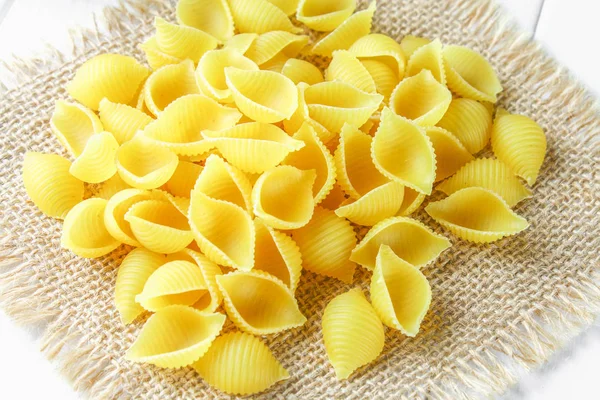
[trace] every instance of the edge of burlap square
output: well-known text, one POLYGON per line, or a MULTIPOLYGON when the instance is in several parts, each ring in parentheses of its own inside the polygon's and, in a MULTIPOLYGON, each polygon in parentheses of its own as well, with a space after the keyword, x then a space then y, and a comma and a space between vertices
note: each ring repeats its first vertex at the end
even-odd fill
MULTIPOLYGON (((587 270, 577 271, 576 279, 569 276, 565 291, 531 307, 510 325, 456 360, 454 364, 441 367, 435 379, 427 380, 427 387, 411 388, 411 395, 386 393, 388 398, 463 398, 486 397, 502 392, 516 383, 520 372, 538 367, 569 340, 591 324, 600 310, 600 267, 597 256, 587 270)), ((3 231, 0 241, 0 306, 21 325, 41 328, 41 349, 48 358, 56 361, 59 369, 72 381, 74 388, 94 398, 112 398, 125 397, 118 378, 118 367, 111 367, 112 360, 99 356, 94 345, 81 342, 82 332, 71 330, 69 324, 70 313, 45 297, 43 280, 33 265, 44 261, 25 257, 24 249, 18 246, 18 233, 3 231)), ((581 122, 577 125, 589 136, 582 142, 592 149, 592 165, 598 164, 600 120, 596 101, 567 71, 544 53, 539 44, 530 40, 495 3, 482 0, 452 0, 443 5, 468 30, 474 31, 493 46, 501 46, 508 55, 504 61, 506 70, 528 74, 539 82, 540 89, 548 90, 547 96, 560 96, 569 110, 570 117, 581 122)), ((114 38, 134 32, 149 11, 159 13, 167 7, 164 2, 157 0, 146 1, 126 0, 116 7, 107 7, 93 29, 80 29, 72 32, 73 54, 65 54, 55 50, 42 57, 1 62, 10 73, 13 90, 0 82, 0 96, 4 97, 28 89, 28 85, 60 67, 68 61, 84 58, 87 53, 114 38)), ((591 191, 597 195, 600 185, 596 175, 593 175, 591 191)), ((598 227, 590 227, 590 240, 598 242, 598 227)), ((265 393, 266 397, 282 396, 275 391, 265 393)), ((592 204, 598 211, 597 201, 592 198, 592 204)), ((2 187, 3 202, 6 193, 2 187)))

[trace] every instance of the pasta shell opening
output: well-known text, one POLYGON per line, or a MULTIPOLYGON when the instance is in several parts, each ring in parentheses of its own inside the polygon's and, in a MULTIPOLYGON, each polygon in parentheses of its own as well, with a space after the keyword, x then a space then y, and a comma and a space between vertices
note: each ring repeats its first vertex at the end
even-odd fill
POLYGON ((224 41, 234 35, 234 24, 230 9, 227 0, 181 0, 177 2, 176 11, 177 20, 179 24, 189 26, 205 32, 222 41, 224 41))
POLYGON ((252 43, 244 54, 250 59, 260 66, 274 59, 278 56, 283 56, 287 58, 292 58, 297 56, 300 52, 308 43, 309 38, 305 35, 297 35, 284 31, 271 31, 258 36, 252 43))
POLYGON ((352 53, 361 60, 370 60, 379 61, 385 64, 394 71, 399 82, 404 78, 406 65, 406 58, 400 45, 392 38, 383 34, 369 34, 360 38, 353 43, 349 50, 352 53))
POLYGON ((234 36, 228 39, 225 43, 224 48, 229 49, 236 50, 240 54, 245 54, 256 39, 259 35, 255 33, 242 33, 234 36))
POLYGON ((435 181, 437 182, 445 179, 454 174, 463 166, 473 160, 473 156, 453 134, 442 128, 436 127, 428 127, 424 130, 432 144, 434 150, 436 161, 436 174, 435 181))
POLYGON ((369 72, 359 60, 350 52, 346 50, 338 50, 333 52, 333 57, 325 73, 325 79, 328 81, 338 80, 349 84, 360 90, 368 93, 372 93, 376 91, 375 83, 369 72))
POLYGON ((399 216, 407 216, 415 212, 421 206, 425 199, 426 195, 415 190, 405 186, 404 189, 404 195, 402 204, 397 214, 399 216))
POLYGON ((241 33, 255 33, 260 34, 272 31, 285 31, 295 33, 301 32, 301 29, 294 26, 285 13, 275 5, 266 0, 228 0, 234 20, 236 29, 241 33))
POLYGON ((353 13, 356 7, 356 0, 301 0, 298 6, 296 18, 311 29, 318 31, 327 32, 334 30, 350 17, 353 13))
POLYGON ((371 226, 382 220, 396 215, 402 204, 404 195, 404 187, 401 183, 395 182, 389 182, 372 190, 357 200, 354 200, 345 205, 341 206, 335 210, 336 215, 346 218, 356 224, 366 226, 371 226))
POLYGON ((55 104, 55 109, 50 122, 51 130, 66 150, 73 156, 78 157, 83 151, 87 142, 92 135, 103 131, 103 126, 96 114, 89 109, 81 105, 58 100, 55 104))
POLYGON ((164 52, 172 56, 182 59, 190 58, 196 64, 203 54, 210 50, 215 49, 219 43, 217 39, 211 35, 199 29, 182 25, 172 24, 160 17, 156 17, 154 23, 156 31, 156 39, 158 47, 164 52))
POLYGON ((296 85, 301 82, 305 82, 309 85, 313 85, 324 81, 323 75, 319 68, 307 61, 291 58, 287 60, 282 68, 281 73, 293 81, 296 85))
POLYGON ((406 57, 409 59, 415 51, 421 47, 427 45, 432 41, 429 39, 412 35, 407 35, 400 41, 400 45, 406 57))
POLYGON ((167 65, 160 68, 153 72, 147 80, 144 89, 144 96, 145 104, 152 113, 157 116, 170 104, 177 99, 188 94, 201 94, 196 82, 194 68, 194 63, 189 59, 177 64, 167 65))
POLYGON ((437 81, 442 85, 446 85, 446 78, 443 61, 442 50, 442 42, 438 39, 437 39, 416 49, 408 61, 406 72, 406 76, 408 77, 416 75, 423 70, 429 70, 437 81))
POLYGON ((112 237, 119 241, 128 245, 137 247, 141 246, 137 240, 129 224, 125 219, 125 215, 130 208, 135 204, 141 201, 149 200, 153 197, 150 192, 141 189, 129 188, 118 192, 109 198, 104 214, 104 221, 106 228, 112 237))
POLYGON ((89 139, 83 151, 72 164, 69 170, 71 174, 82 181, 90 183, 100 183, 106 181, 117 173, 116 160, 116 154, 119 147, 118 143, 111 133, 105 132, 92 135, 89 139))
MULTIPOLYGON (((157 40, 155 35, 153 35, 144 42, 137 47, 143 51, 146 56, 146 60, 153 70, 157 70, 162 67, 168 65, 181 63, 184 60, 170 55, 162 51, 157 44, 157 40)), ((140 106, 144 101, 144 97, 143 95, 138 103, 140 106)))
POLYGON ((144 129, 153 119, 142 111, 128 105, 114 103, 105 98, 99 103, 99 118, 106 132, 111 132, 120 145, 132 139, 138 131, 144 129))
POLYGON ((197 180, 203 170, 202 166, 192 162, 180 160, 174 173, 166 184, 166 190, 174 196, 189 198, 197 180))

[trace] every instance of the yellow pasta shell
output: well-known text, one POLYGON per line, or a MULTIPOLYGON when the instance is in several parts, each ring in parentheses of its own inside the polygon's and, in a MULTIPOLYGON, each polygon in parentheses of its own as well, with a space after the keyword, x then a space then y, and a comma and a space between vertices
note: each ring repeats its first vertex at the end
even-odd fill
POLYGON ((140 247, 140 243, 136 239, 128 221, 125 220, 125 215, 133 205, 141 201, 153 199, 153 195, 148 191, 140 189, 130 188, 118 192, 110 197, 104 211, 104 223, 109 234, 120 242, 124 243, 131 246, 140 247))
POLYGON ((160 187, 170 179, 177 167, 178 163, 177 155, 172 152, 168 149, 150 142, 142 136, 138 135, 133 139, 121 145, 117 153, 117 170, 122 179, 128 184, 133 187, 143 189, 150 189, 160 187))
POLYGON ((404 193, 404 187, 401 183, 395 182, 389 182, 372 190, 357 200, 351 202, 338 208, 335 212, 338 216, 343 217, 358 225, 371 226, 386 218, 396 215, 402 204, 404 193))
POLYGON ((219 266, 200 253, 190 249, 185 249, 181 252, 168 255, 173 259, 183 259, 194 263, 199 267, 205 283, 208 293, 203 296, 195 303, 193 307, 204 312, 214 312, 218 308, 222 301, 222 296, 217 286, 216 277, 222 275, 222 272, 219 266))
POLYGON ((430 71, 436 80, 443 85, 446 85, 446 78, 443 61, 442 50, 442 42, 438 39, 437 39, 420 47, 414 51, 408 61, 406 69, 406 76, 408 77, 416 75, 425 69, 430 71))
POLYGON ((351 283, 356 266, 353 262, 349 261, 349 256, 356 243, 356 235, 351 225, 346 219, 338 217, 333 211, 316 206, 312 220, 305 226, 292 232, 292 237, 300 249, 303 262, 303 268, 312 272, 338 279, 346 283, 351 283))
POLYGON ((510 114, 503 110, 498 110, 494 122, 491 137, 492 147, 494 154, 516 174, 526 180, 529 185, 534 185, 537 179, 539 172, 544 160, 547 147, 546 137, 543 130, 536 122, 525 116, 510 114))
POLYGON ((333 52, 333 57, 325 73, 325 79, 328 81, 338 80, 349 84, 365 92, 371 93, 376 91, 375 83, 369 72, 359 60, 350 52, 346 50, 338 50, 333 52))
POLYGON ((344 192, 339 184, 335 184, 332 189, 327 196, 323 199, 319 205, 324 208, 331 210, 335 210, 342 205, 342 203, 346 201, 346 196, 344 192))
POLYGON ((176 8, 176 15, 178 23, 198 29, 205 32, 222 41, 224 41, 234 35, 234 24, 230 9, 227 0, 178 0, 176 8))
POLYGON ((112 177, 117 172, 116 163, 116 154, 119 147, 118 143, 112 134, 107 132, 102 132, 93 135, 89 138, 83 151, 71 165, 69 172, 79 180, 90 183, 100 183, 105 181, 112 177))
POLYGON ((384 343, 384 328, 377 314, 360 289, 356 288, 333 298, 325 308, 322 319, 323 339, 328 358, 334 368, 337 379, 347 379, 356 369, 373 361, 379 356, 383 349, 384 343))
POLYGON ((443 55, 448 87, 460 96, 475 100, 484 101, 495 103, 497 99, 497 94, 502 91, 502 87, 493 68, 483 56, 475 51, 463 46, 449 45, 444 47, 443 51, 443 55))
POLYGON ((240 54, 245 54, 256 39, 259 35, 255 33, 242 33, 233 36, 226 41, 224 48, 229 49, 236 50, 240 54))
POLYGON ((296 18, 311 29, 317 31, 328 32, 334 30, 350 17, 353 13, 356 7, 356 0, 301 0, 298 6, 296 18))
POLYGON ((226 393, 242 395, 259 393, 278 382, 289 378, 289 374, 273 356, 268 347, 258 338, 250 334, 239 332, 223 334, 215 340, 205 356, 195 363, 193 367, 208 384, 226 393))
POLYGON ((261 70, 265 70, 274 72, 281 73, 283 67, 289 58, 289 57, 283 54, 279 54, 275 56, 275 57, 261 65, 260 68, 261 70))
POLYGON ((349 51, 362 60, 376 60, 384 63, 395 72, 398 80, 402 80, 405 74, 406 62, 406 57, 403 52, 401 46, 392 38, 383 34, 369 34, 362 37, 352 44, 349 51))
POLYGON ((380 172, 388 178, 402 183, 424 194, 431 194, 432 186, 436 176, 436 161, 433 147, 423 128, 420 127, 411 121, 395 114, 388 108, 383 109, 381 121, 371 145, 371 154, 375 165, 380 172))
POLYGON ((152 113, 157 116, 170 104, 177 99, 186 95, 193 94, 199 94, 200 90, 196 82, 194 68, 194 63, 190 60, 185 60, 181 62, 182 63, 163 66, 152 73, 144 85, 144 98, 145 104, 152 113))
POLYGON ((201 165, 196 164, 192 162, 180 160, 174 173, 166 184, 166 190, 174 196, 183 197, 190 197, 190 193, 203 169, 201 165))
POLYGON ((285 13, 275 5, 266 0, 229 0, 229 3, 235 24, 235 26, 240 33, 255 33, 260 34, 272 31, 284 31, 296 33, 302 30, 294 26, 285 13))
POLYGON ((400 41, 400 45, 403 51, 405 56, 409 59, 416 50, 425 45, 431 42, 429 39, 412 35, 407 35, 400 41))
POLYGON ((87 142, 92 135, 103 131, 103 126, 100 120, 94 112, 83 106, 75 103, 69 103, 61 100, 57 100, 55 105, 55 109, 50 122, 51 130, 65 149, 73 156, 78 157, 83 151, 87 142))
POLYGON ((323 75, 318 67, 307 61, 293 58, 289 58, 285 63, 281 71, 281 73, 293 81, 296 85, 301 82, 304 82, 310 85, 313 85, 324 81, 323 75))
POLYGON ((129 104, 135 95, 140 85, 149 74, 149 70, 132 57, 115 54, 102 54, 91 58, 82 64, 77 70, 74 77, 67 87, 67 91, 73 98, 92 110, 98 110, 100 101, 104 98, 117 103, 129 104))
POLYGON ((451 245, 449 240, 442 236, 435 233, 418 221, 404 217, 393 217, 382 221, 371 228, 367 234, 352 252, 350 259, 368 269, 373 270, 376 265, 376 257, 381 245, 388 245, 397 256, 417 267, 421 267, 432 261, 451 245))
POLYGON ((452 100, 448 109, 441 120, 436 124, 454 134, 461 142, 470 153, 475 154, 484 148, 489 143, 492 127, 492 116, 490 111, 482 104, 474 100, 461 98, 457 98, 452 100))
POLYGON ((266 171, 257 179, 252 192, 252 198, 254 214, 270 226, 277 229, 297 229, 307 224, 313 215, 314 204, 312 188, 316 178, 316 172, 312 170, 304 171, 292 166, 283 165, 266 171))
POLYGON ((117 174, 112 177, 106 181, 99 185, 97 192, 95 197, 99 197, 108 200, 117 193, 125 189, 132 188, 120 177, 121 176, 117 174))
POLYGON ((112 133, 119 144, 122 144, 132 139, 138 131, 144 129, 153 119, 142 111, 128 105, 115 103, 103 98, 99 105, 99 116, 105 131, 112 133))
POLYGON ((529 226, 527 221, 512 211, 508 205, 500 196, 489 190, 478 187, 470 187, 458 191, 443 200, 430 203, 425 207, 425 211, 440 224, 462 239, 476 243, 489 243, 520 232, 529 226))
POLYGON ((391 95, 395 87, 398 85, 399 81, 397 73, 384 62, 376 59, 363 59, 361 63, 370 75, 375 85, 376 91, 384 97, 383 102, 384 104, 388 104, 391 95))
POLYGON ((254 121, 266 123, 275 123, 291 117, 298 107, 297 89, 292 81, 286 77, 278 73, 270 71, 258 71, 244 70, 233 67, 226 67, 225 72, 227 85, 239 110, 254 121))
POLYGON ((427 127, 425 131, 434 149, 436 160, 436 182, 443 180, 452 175, 464 165, 473 160, 473 156, 453 134, 443 128, 437 127, 427 127))
POLYGON ((61 246, 66 249, 70 250, 81 257, 88 258, 96 258, 102 256, 111 252, 121 244, 112 237, 105 227, 103 214, 108 201, 98 198, 90 198, 79 203, 72 208, 65 217, 61 239, 61 246))
POLYGON ((251 122, 218 131, 206 131, 202 133, 206 141, 213 144, 227 161, 237 168, 250 173, 261 173, 280 164, 288 155, 305 147, 304 142, 291 137, 275 125, 256 122, 251 122))
POLYGON ((295 14, 298 6, 299 0, 267 0, 271 3, 275 5, 285 13, 289 16, 295 14))
POLYGON ((372 19, 376 9, 376 2, 372 1, 367 9, 356 12, 346 19, 330 33, 325 36, 315 43, 312 49, 313 54, 324 56, 331 56, 334 50, 347 50, 360 38, 370 33, 372 23, 372 19))
POLYGON ((53 218, 63 219, 72 208, 83 200, 84 192, 84 187, 83 182, 72 176, 69 172, 71 165, 69 161, 61 156, 53 154, 46 154, 34 152, 27 152, 24 157, 22 174, 24 186, 29 197, 38 208, 45 214, 53 218))
POLYGON ((153 199, 161 200, 165 200, 170 203, 183 215, 187 217, 190 207, 191 199, 187 197, 178 197, 174 196, 168 192, 163 190, 155 189, 151 191, 153 199))
MULTIPOLYGON (((170 55, 160 50, 160 49, 157 43, 156 36, 153 35, 144 42, 137 47, 144 52, 146 56, 146 60, 153 70, 156 70, 166 65, 175 64, 179 64, 184 60, 170 55)), ((142 98, 142 102, 137 101, 139 106, 143 101, 143 95, 142 98)))
POLYGON ((217 283, 224 299, 224 307, 229 317, 239 329, 257 335, 273 334, 301 326, 306 322, 306 318, 302 315, 292 292, 283 282, 266 272, 257 270, 248 272, 238 271, 217 277, 217 283))
POLYGON ((299 130, 304 123, 309 124, 317 133, 317 134, 324 144, 327 144, 335 138, 337 132, 331 132, 318 122, 312 119, 309 114, 309 110, 305 100, 305 91, 309 86, 306 82, 301 82, 297 84, 298 102, 298 106, 294 114, 290 118, 283 121, 284 130, 289 134, 292 135, 299 130))
POLYGON ((375 269, 372 276, 370 288, 371 300, 374 308, 383 323, 391 328, 399 330, 405 335, 413 337, 418 333, 421 323, 426 314, 431 302, 431 289, 427 279, 420 270, 398 257, 388 245, 382 245, 377 255, 375 269))
POLYGON ((202 313, 190 307, 178 305, 174 305, 162 309, 148 319, 136 340, 127 352, 125 357, 129 360, 142 363, 147 363, 166 368, 177 368, 190 365, 204 355, 220 332, 226 320, 225 315, 219 313, 211 314, 202 313))
POLYGON ((219 42, 215 37, 201 30, 183 25, 172 24, 159 17, 156 17, 154 23, 156 31, 156 41, 160 50, 167 54, 180 59, 190 59, 197 64, 202 55, 208 51, 216 48, 219 42))
POLYGON ((197 243, 203 253, 212 261, 218 264, 242 270, 249 270, 253 268, 254 262, 255 232, 250 214, 238 205, 225 201, 211 198, 200 191, 192 190, 191 203, 189 214, 189 221, 197 243))
POLYGON ((271 31, 259 35, 252 43, 244 54, 250 59, 260 66, 272 60, 278 56, 284 56, 288 58, 296 57, 300 52, 308 43, 308 36, 304 35, 296 35, 286 31, 271 31))
POLYGON ((425 201, 426 195, 415 190, 405 186, 404 189, 404 195, 402 204, 397 214, 399 216, 407 216, 415 212, 421 205, 425 201))
POLYGON ((397 114, 408 119, 412 120, 417 124, 423 126, 432 126, 438 123, 447 111, 452 100, 452 94, 446 87, 438 82, 429 70, 422 70, 416 75, 402 80, 394 90, 390 98, 390 108, 397 114))

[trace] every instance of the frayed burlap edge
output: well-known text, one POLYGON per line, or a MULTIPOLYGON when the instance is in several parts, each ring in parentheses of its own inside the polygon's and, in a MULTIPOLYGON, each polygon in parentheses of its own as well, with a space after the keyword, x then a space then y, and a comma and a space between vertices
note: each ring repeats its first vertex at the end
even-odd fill
MULTIPOLYGON (((568 293, 550 299, 517 318, 510 328, 480 344, 457 366, 443 370, 438 379, 422 392, 426 397, 464 399, 476 397, 487 397, 504 391, 516 383, 521 372, 538 367, 567 342, 591 324, 600 310, 600 265, 594 265, 594 272, 591 276, 580 274, 579 279, 572 280, 568 293)), ((91 345, 81 341, 81 336, 71 330, 67 322, 71 316, 69 310, 60 311, 59 305, 43 303, 46 289, 29 261, 25 261, 20 249, 11 246, 10 233, 4 232, 0 238, 0 305, 21 326, 41 328, 41 351, 51 360, 55 361, 60 371, 72 382, 74 389, 95 398, 118 398, 124 394, 119 386, 119 379, 105 367, 112 361, 91 345)), ((587 105, 572 110, 572 116, 583 121, 583 126, 590 125, 590 130, 600 130, 596 119, 598 111, 596 101, 562 67, 548 57, 533 68, 529 63, 532 56, 539 56, 539 44, 529 40, 528 35, 518 30, 512 22, 495 3, 478 0, 459 0, 447 5, 455 15, 460 15, 464 24, 488 39, 493 46, 509 47, 515 56, 507 67, 515 70, 532 69, 544 82, 553 81, 550 95, 560 95, 567 99, 566 104, 587 105)), ((114 7, 105 8, 103 15, 94 17, 94 28, 71 30, 73 50, 69 55, 49 47, 48 54, 36 58, 2 61, 2 66, 8 73, 12 87, 23 85, 59 67, 66 61, 84 55, 88 49, 102 43, 105 31, 126 33, 136 27, 132 23, 151 10, 165 6, 160 0, 142 1, 127 0, 114 7)), ((4 82, 0 82, 0 95, 20 89, 10 89, 4 82)), ((598 137, 590 134, 589 143, 592 149, 598 146, 598 137)))

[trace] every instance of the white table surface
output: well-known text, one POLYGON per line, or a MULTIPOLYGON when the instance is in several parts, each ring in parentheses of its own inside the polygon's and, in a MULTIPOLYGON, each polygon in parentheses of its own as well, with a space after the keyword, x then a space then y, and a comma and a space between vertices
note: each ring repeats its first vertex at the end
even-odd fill
MULTIPOLYGON (((524 29, 543 43, 552 54, 566 65, 596 93, 600 94, 600 57, 597 48, 597 39, 600 35, 600 0, 499 0, 510 12, 524 29)), ((10 55, 29 56, 44 50, 46 42, 66 52, 70 49, 68 30, 74 20, 83 26, 92 26, 92 13, 100 11, 104 5, 116 4, 118 0, 0 0, 0 60, 10 60, 10 55)), ((598 323, 559 352, 542 370, 524 375, 519 385, 504 395, 504 399, 549 400, 570 398, 587 399, 600 399, 598 376, 600 357, 600 324, 598 323)), ((44 358, 38 350, 35 333, 16 327, 8 317, 0 310, 0 399, 27 399, 42 398, 70 400, 80 398, 55 370, 55 366, 44 358)))

